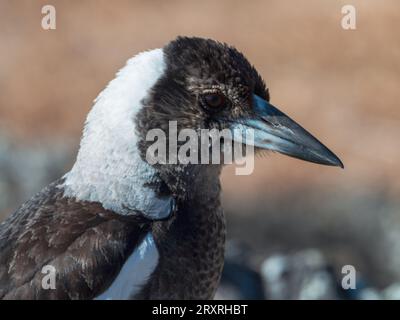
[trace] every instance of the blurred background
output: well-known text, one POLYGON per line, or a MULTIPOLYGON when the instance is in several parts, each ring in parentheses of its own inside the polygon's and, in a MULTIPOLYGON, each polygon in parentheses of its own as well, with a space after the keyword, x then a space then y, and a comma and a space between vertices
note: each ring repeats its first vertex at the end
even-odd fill
POLYGON ((82 127, 93 100, 128 58, 141 51, 162 46, 179 35, 208 37, 234 45, 247 56, 263 76, 270 90, 272 103, 296 120, 319 138, 343 160, 346 170, 319 166, 274 154, 257 159, 254 173, 249 176, 234 176, 234 167, 225 167, 223 174, 224 203, 228 224, 228 246, 225 270, 217 298, 317 299, 400 298, 400 113, 398 103, 400 99, 400 43, 398 37, 400 26, 400 8, 397 0, 366 0, 328 1, 308 0, 297 2, 287 0, 223 1, 105 1, 101 0, 61 1, 0 0, 0 221, 48 183, 62 175, 72 167, 78 148, 82 127), (47 3, 56 7, 57 30, 42 30, 41 25, 41 7, 47 3), (341 7, 350 3, 356 8, 357 30, 344 30, 341 26, 341 7), (353 265, 357 273, 357 290, 343 290, 341 286, 343 265, 353 265))

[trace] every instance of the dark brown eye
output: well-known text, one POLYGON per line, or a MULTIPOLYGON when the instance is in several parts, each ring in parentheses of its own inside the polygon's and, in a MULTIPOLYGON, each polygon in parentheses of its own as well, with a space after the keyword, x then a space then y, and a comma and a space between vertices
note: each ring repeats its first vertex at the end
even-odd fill
POLYGON ((227 100, 225 96, 222 93, 218 92, 213 92, 211 93, 207 93, 202 96, 202 103, 206 108, 211 110, 211 111, 215 110, 216 111, 226 106, 227 104, 227 100))

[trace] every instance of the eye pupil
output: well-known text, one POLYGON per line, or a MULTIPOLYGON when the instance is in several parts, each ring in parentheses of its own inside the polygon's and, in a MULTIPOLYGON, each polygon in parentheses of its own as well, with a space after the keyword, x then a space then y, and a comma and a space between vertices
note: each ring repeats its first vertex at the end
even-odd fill
POLYGON ((210 94, 206 94, 204 97, 205 102, 207 105, 208 106, 214 108, 222 107, 225 103, 225 98, 222 94, 218 93, 214 93, 210 94))

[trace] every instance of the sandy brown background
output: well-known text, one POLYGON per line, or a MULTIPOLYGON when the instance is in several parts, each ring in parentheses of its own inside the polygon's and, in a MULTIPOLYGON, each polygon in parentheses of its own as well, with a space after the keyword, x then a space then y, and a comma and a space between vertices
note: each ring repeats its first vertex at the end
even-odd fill
POLYGON ((400 278, 398 240, 400 177, 400 114, 399 110, 400 56, 400 4, 397 0, 299 1, 280 0, 230 1, 58 1, 0 0, 0 135, 8 135, 14 143, 30 144, 47 143, 51 140, 70 144, 76 153, 85 116, 91 107, 92 101, 128 58, 141 51, 162 46, 179 35, 208 37, 233 44, 247 56, 263 76, 270 90, 273 103, 295 119, 329 146, 345 162, 345 170, 314 165, 274 154, 257 160, 254 174, 250 176, 234 176, 233 166, 226 168, 223 175, 224 200, 230 226, 230 236, 242 239, 257 251, 290 250, 302 247, 321 247, 340 261, 359 265, 363 272, 371 274, 379 285, 400 278), (341 6, 352 3, 357 9, 357 30, 348 31, 341 29, 341 6), (44 31, 41 27, 41 7, 45 4, 55 5, 57 12, 57 30, 44 31))

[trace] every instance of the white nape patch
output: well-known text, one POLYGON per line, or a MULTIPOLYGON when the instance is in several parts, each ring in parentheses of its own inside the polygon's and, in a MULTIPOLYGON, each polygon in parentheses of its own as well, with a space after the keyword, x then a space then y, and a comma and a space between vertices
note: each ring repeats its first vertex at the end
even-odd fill
POLYGON ((95 99, 95 103, 87 118, 76 162, 71 171, 64 176, 65 180, 63 186, 65 196, 85 201, 100 202, 104 208, 120 214, 127 214, 132 213, 131 209, 141 210, 149 218, 164 218, 169 214, 172 203, 172 199, 168 197, 162 198, 157 197, 153 190, 145 186, 145 183, 156 181, 155 169, 141 159, 137 145, 138 139, 136 135, 134 119, 139 110, 143 107, 142 102, 148 95, 151 89, 164 72, 165 68, 163 49, 156 49, 141 53, 129 60, 126 65, 117 74, 115 79, 110 82, 104 91, 95 99))
POLYGON ((158 262, 159 256, 152 234, 149 232, 140 244, 126 261, 122 267, 120 272, 107 290, 95 298, 95 300, 123 300, 130 299, 138 293, 146 283, 150 276, 156 268, 158 262))

